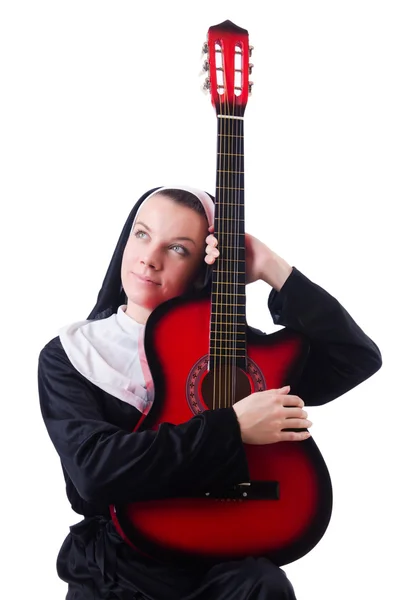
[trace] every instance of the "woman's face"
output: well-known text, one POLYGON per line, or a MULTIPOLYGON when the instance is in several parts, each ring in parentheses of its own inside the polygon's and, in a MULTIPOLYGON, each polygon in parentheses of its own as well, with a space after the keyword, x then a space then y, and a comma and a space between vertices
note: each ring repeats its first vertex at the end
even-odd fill
POLYGON ((122 284, 128 299, 126 313, 139 322, 145 323, 150 313, 159 305, 167 300, 183 294, 195 279, 204 262, 205 250, 205 239, 208 234, 208 223, 206 218, 190 208, 175 202, 171 199, 159 193, 148 199, 141 208, 123 254, 121 273, 122 284))

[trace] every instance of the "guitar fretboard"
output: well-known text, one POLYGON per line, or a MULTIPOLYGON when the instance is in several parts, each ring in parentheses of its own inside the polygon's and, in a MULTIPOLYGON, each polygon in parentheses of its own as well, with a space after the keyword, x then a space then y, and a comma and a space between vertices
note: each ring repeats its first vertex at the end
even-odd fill
POLYGON ((244 139, 243 120, 220 115, 218 120, 216 193, 215 202, 215 236, 217 237, 220 256, 215 263, 212 280, 210 340, 210 369, 226 364, 233 364, 243 369, 246 367, 246 303, 245 280, 245 237, 244 214, 244 139))

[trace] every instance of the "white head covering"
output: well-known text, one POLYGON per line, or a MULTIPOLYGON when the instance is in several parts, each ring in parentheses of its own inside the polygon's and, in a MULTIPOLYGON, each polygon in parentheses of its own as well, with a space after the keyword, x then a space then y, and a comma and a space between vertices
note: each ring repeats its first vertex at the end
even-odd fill
POLYGON ((133 229, 135 222, 140 211, 142 207, 147 201, 150 198, 155 195, 167 190, 175 189, 189 192, 197 197, 200 201, 202 205, 206 215, 209 225, 214 225, 214 217, 215 207, 214 203, 209 195, 205 192, 199 189, 189 186, 183 186, 179 185, 173 186, 169 185, 160 188, 151 193, 142 203, 139 207, 135 216, 131 229, 133 229))

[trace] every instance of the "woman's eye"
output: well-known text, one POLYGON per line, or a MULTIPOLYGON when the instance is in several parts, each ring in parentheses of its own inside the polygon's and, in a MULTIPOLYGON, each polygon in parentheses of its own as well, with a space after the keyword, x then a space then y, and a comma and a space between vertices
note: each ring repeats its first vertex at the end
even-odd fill
POLYGON ((170 247, 173 249, 177 249, 177 252, 178 254, 187 255, 188 253, 185 247, 181 245, 175 245, 170 247))
POLYGON ((142 231, 143 230, 139 230, 134 233, 134 235, 135 237, 143 239, 142 238, 145 234, 146 236, 146 232, 142 231))

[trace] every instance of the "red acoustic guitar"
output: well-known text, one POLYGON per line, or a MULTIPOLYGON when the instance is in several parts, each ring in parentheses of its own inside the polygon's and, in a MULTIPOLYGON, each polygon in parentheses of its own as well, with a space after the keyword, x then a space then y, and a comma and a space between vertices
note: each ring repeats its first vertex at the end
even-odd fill
MULTIPOLYGON (((155 387, 155 402, 143 426, 157 429, 162 422, 178 424, 205 410, 229 406, 253 392, 291 384, 292 389, 305 363, 309 347, 305 337, 285 328, 266 336, 258 334, 246 324, 244 197, 244 145, 243 118, 251 84, 247 78, 251 69, 247 31, 227 21, 209 29, 205 50, 209 55, 204 67, 209 71, 208 85, 218 121, 217 175, 215 204, 215 235, 219 242, 220 256, 213 267, 211 292, 194 298, 177 298, 163 304, 151 314, 145 329, 145 348, 155 387), (182 349, 177 359, 170 352, 170 339, 174 348, 182 349)), ((328 526, 332 509, 332 487, 327 467, 313 438, 301 442, 285 442, 260 446, 245 445, 251 479, 230 489, 210 490, 202 496, 141 501, 123 506, 111 506, 111 512, 116 528, 126 541, 149 555, 165 560, 226 560, 252 556, 265 556, 280 566, 304 556, 318 543, 328 526)))

